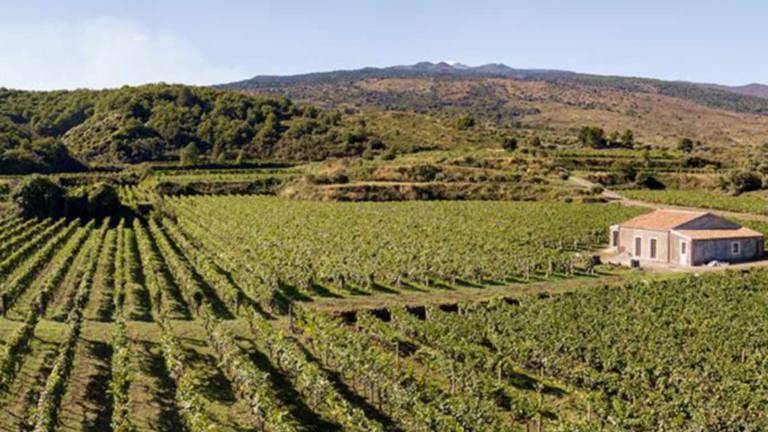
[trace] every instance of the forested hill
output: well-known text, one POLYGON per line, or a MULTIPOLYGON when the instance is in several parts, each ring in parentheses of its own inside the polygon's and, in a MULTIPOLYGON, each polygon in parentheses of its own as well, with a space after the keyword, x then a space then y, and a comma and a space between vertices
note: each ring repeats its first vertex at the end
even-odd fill
POLYGON ((176 159, 182 149, 220 159, 244 157, 295 159, 319 159, 332 155, 357 155, 366 150, 372 138, 363 125, 350 123, 340 113, 299 106, 282 97, 256 97, 217 89, 174 85, 158 84, 99 91, 82 90, 70 91, 35 92, 0 89, 0 173, 57 170, 76 170, 81 167, 78 161, 111 163, 152 161, 176 159))

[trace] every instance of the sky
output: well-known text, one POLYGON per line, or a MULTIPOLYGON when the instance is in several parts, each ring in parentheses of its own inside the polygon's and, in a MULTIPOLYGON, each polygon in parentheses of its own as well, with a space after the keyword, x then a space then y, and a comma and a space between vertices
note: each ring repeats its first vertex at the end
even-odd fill
POLYGON ((665 0, 628 1, 622 0, 537 1, 501 0, 283 0, 279 1, 113 0, 0 0, 0 87, 28 89, 100 88, 156 82, 205 85, 239 80, 258 75, 278 75, 435 61, 451 61, 474 65, 500 63, 519 68, 563 69, 580 72, 729 84, 768 83, 768 0, 665 0))

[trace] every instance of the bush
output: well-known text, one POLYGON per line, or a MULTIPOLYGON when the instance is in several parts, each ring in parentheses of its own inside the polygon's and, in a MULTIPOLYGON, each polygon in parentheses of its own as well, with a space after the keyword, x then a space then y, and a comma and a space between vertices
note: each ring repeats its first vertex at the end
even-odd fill
POLYGON ((683 138, 678 142, 677 149, 680 151, 684 153, 689 153, 693 151, 694 147, 694 143, 691 139, 687 138, 683 138))
POLYGON ((471 128, 475 126, 476 122, 474 118, 468 115, 463 115, 456 118, 454 122, 455 127, 460 130, 466 130, 471 128))
POLYGON ((528 145, 531 147, 536 148, 541 147, 542 143, 542 141, 540 137, 535 135, 529 138, 528 145))
POLYGON ((505 137, 502 141, 502 148, 507 151, 511 152, 516 150, 518 146, 518 142, 517 138, 513 137, 505 137))
POLYGON ((685 158, 682 163, 684 167, 689 168, 704 168, 708 166, 712 166, 716 168, 720 168, 722 164, 718 161, 710 160, 700 157, 696 156, 691 156, 685 158))
POLYGON ((65 190, 59 185, 46 177, 38 175, 33 175, 22 180, 12 192, 11 199, 21 216, 26 217, 37 217, 42 218, 51 216, 56 217, 63 215, 65 206, 65 190))
POLYGON ((636 181, 637 186, 653 190, 660 190, 665 189, 666 186, 660 181, 652 175, 648 173, 641 173, 636 176, 636 181))
POLYGON ((121 202, 117 190, 112 186, 103 182, 95 185, 89 193, 87 198, 88 214, 93 218, 101 219, 119 212, 121 208, 121 202))
POLYGON ((333 174, 321 174, 317 175, 311 174, 305 176, 306 181, 311 184, 319 185, 344 184, 349 183, 349 178, 346 174, 342 173, 337 173, 333 174))
POLYGON ((606 147, 607 141, 605 137, 605 133, 603 129, 595 126, 595 127, 586 126, 582 127, 579 133, 579 139, 582 145, 594 148, 602 148, 606 147))
POLYGON ((638 174, 634 165, 630 163, 624 162, 615 162, 613 168, 620 181, 627 183, 635 182, 638 174))
POLYGON ((732 172, 728 176, 723 178, 722 186, 736 194, 758 190, 762 188, 763 184, 761 177, 758 174, 748 171, 741 170, 732 172))
POLYGON ((388 149, 381 154, 381 159, 385 161, 389 161, 394 160, 397 156, 397 152, 393 149, 388 149))
POLYGON ((414 181, 425 182, 429 182, 434 181, 437 176, 441 171, 441 168, 437 166, 429 164, 422 164, 413 167, 412 174, 414 181))
POLYGON ((193 165, 197 163, 199 159, 200 152, 197 146, 194 142, 191 142, 181 150, 179 155, 181 164, 184 165, 193 165))

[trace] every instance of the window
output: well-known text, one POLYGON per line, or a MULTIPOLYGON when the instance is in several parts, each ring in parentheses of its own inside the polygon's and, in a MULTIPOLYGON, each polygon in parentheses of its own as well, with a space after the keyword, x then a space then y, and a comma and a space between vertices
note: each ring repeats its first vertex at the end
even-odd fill
POLYGON ((653 238, 655 239, 650 239, 649 246, 650 254, 650 258, 652 259, 656 259, 657 257, 657 239, 653 238))
POLYGON ((732 242, 731 245, 731 254, 735 256, 736 256, 740 255, 740 242, 732 242))
POLYGON ((681 242, 680 246, 681 248, 680 252, 684 255, 687 254, 687 242, 681 242))
POLYGON ((637 257, 639 257, 641 256, 642 248, 642 239, 639 237, 635 237, 635 251, 634 255, 637 257))
POLYGON ((619 239, 619 231, 617 230, 612 232, 612 246, 614 247, 618 247, 619 239))

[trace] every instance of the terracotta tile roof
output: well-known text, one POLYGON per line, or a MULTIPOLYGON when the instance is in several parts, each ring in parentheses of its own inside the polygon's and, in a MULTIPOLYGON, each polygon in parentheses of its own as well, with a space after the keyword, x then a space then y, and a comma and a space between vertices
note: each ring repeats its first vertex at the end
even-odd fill
POLYGON ((758 237, 762 237, 763 234, 748 228, 742 227, 737 229, 715 229, 693 230, 675 230, 676 233, 679 233, 693 240, 725 239, 745 238, 758 237))
POLYGON ((706 212, 679 211, 675 210, 658 209, 653 212, 638 216, 623 223, 619 224, 620 227, 644 229, 664 231, 669 230, 707 214, 706 212))

